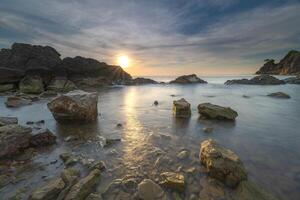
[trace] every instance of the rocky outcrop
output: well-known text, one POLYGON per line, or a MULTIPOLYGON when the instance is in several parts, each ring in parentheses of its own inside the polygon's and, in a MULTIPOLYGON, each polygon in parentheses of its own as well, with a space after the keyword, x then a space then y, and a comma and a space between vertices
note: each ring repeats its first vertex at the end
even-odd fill
POLYGON ((283 75, 287 75, 300 74, 300 53, 299 51, 291 50, 279 63, 275 63, 274 60, 266 60, 266 63, 255 73, 258 74, 266 74, 283 75))
POLYGON ((153 84, 158 84, 158 82, 148 78, 139 78, 141 77, 133 79, 129 81, 128 81, 127 85, 138 85, 153 84))
POLYGON ((209 139, 202 142, 200 146, 200 160, 206 169, 209 175, 210 176, 217 179, 229 187, 234 188, 242 181, 247 180, 247 173, 241 161, 237 155, 232 151, 221 146, 215 141, 211 139, 209 139))
POLYGON ((183 97, 182 99, 175 101, 173 101, 173 112, 175 117, 180 118, 189 118, 191 116, 191 112, 190 103, 188 103, 183 97))
POLYGON ((76 85, 71 81, 69 80, 65 77, 57 77, 53 79, 52 79, 50 83, 48 84, 47 89, 48 90, 56 92, 68 92, 77 89, 76 85))
POLYGON ((285 83, 292 84, 300 84, 300 75, 297 76, 288 78, 287 78, 283 80, 285 83))
POLYGON ((291 98, 290 95, 287 94, 282 92, 274 92, 276 93, 271 93, 267 95, 267 96, 275 98, 287 99, 291 98))
POLYGON ((62 178, 56 178, 58 179, 54 179, 42 186, 33 191, 31 195, 30 200, 52 200, 57 198, 59 194, 65 187, 65 183, 62 178))
POLYGON ((168 200, 168 199, 165 192, 162 189, 162 188, 151 180, 149 179, 145 179, 140 183, 138 185, 138 195, 140 199, 145 200, 168 200))
POLYGON ((255 77, 251 79, 243 79, 229 80, 224 83, 227 85, 239 84, 252 85, 274 85, 285 84, 285 82, 274 77, 269 75, 260 75, 255 77))
POLYGON ((198 105, 198 111, 202 119, 208 119, 227 120, 235 120, 235 119, 238 115, 238 113, 229 107, 224 107, 217 105, 216 105, 209 103, 203 103, 198 105))
POLYGON ((62 123, 67 122, 72 122, 76 121, 85 122, 92 122, 96 120, 98 115, 97 104, 98 100, 98 96, 97 93, 90 93, 79 90, 76 90, 57 97, 47 104, 49 109, 56 120, 57 121, 62 123))
POLYGON ((42 78, 39 76, 35 75, 33 76, 27 76, 22 79, 19 84, 19 88, 20 92, 30 94, 39 94, 43 92, 44 91, 44 87, 42 78))
POLYGON ((197 75, 193 74, 189 75, 187 75, 181 76, 172 81, 169 82, 172 84, 174 83, 179 84, 188 84, 199 83, 203 83, 201 84, 207 83, 207 82, 197 77, 197 75))
POLYGON ((0 54, 0 84, 11 83, 19 83, 25 75, 37 75, 42 78, 43 82, 47 85, 54 77, 66 77, 71 81, 80 79, 93 77, 94 78, 102 77, 106 78, 111 82, 123 82, 131 79, 131 76, 118 66, 109 65, 103 62, 100 62, 94 59, 81 57, 79 56, 72 58, 65 58, 62 60, 59 53, 54 48, 47 46, 34 45, 19 43, 14 43, 11 47, 11 49, 1 49, 0 54))

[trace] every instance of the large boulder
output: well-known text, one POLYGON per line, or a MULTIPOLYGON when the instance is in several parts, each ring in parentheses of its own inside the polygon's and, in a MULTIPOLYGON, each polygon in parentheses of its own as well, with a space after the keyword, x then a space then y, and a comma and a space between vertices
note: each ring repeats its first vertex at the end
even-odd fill
POLYGON ((193 74, 189 75, 184 75, 179 77, 172 81, 169 82, 172 84, 174 83, 179 84, 187 84, 200 83, 204 84, 202 83, 207 83, 207 82, 197 77, 197 75, 193 74))
POLYGON ((85 122, 92 122, 96 120, 98 115, 97 105, 98 99, 97 93, 90 93, 79 90, 76 90, 57 97, 47 104, 49 109, 54 117, 58 122, 72 122, 76 121, 85 122))
POLYGON ((225 148, 221 146, 215 141, 211 139, 209 139, 202 142, 201 144, 199 157, 201 162, 207 170, 209 176, 217 179, 222 182, 229 187, 234 188, 242 181, 247 180, 247 173, 242 162, 236 154, 230 150, 225 148))
POLYGON ((190 103, 188 103, 183 97, 182 99, 174 101, 173 102, 173 112, 175 116, 175 117, 180 118, 189 118, 191 116, 191 112, 190 103))
POLYGON ((19 84, 19 88, 20 92, 24 93, 33 94, 39 94, 43 92, 44 91, 44 87, 42 78, 40 76, 36 76, 36 75, 34 76, 27 76, 22 79, 19 84))
POLYGON ((216 105, 209 103, 203 103, 198 105, 198 111, 201 117, 201 118, 208 119, 227 120, 235 120, 235 119, 238 115, 238 113, 229 107, 224 107, 217 105, 216 105))
POLYGON ((65 77, 56 77, 48 84, 47 89, 48 90, 54 91, 57 92, 68 92, 77 89, 76 85, 71 81, 69 80, 65 77))
POLYGON ((0 127, 0 143, 1 149, 0 154, 0 158, 7 158, 16 155, 26 148, 30 146, 31 135, 32 129, 30 128, 15 124, 10 124, 12 125, 8 125, 0 127))
POLYGON ((168 199, 165 192, 162 189, 162 188, 151 180, 149 179, 145 179, 140 183, 138 185, 138 195, 140 199, 145 200, 166 200, 168 199))
POLYGON ((33 191, 29 199, 32 200, 52 200, 57 198, 59 194, 65 187, 65 183, 62 178, 56 178, 58 179, 54 179, 49 182, 33 191))
POLYGON ((269 75, 260 75, 255 77, 251 79, 243 79, 229 80, 224 83, 227 85, 239 84, 254 85, 274 85, 285 84, 285 82, 274 77, 269 75))

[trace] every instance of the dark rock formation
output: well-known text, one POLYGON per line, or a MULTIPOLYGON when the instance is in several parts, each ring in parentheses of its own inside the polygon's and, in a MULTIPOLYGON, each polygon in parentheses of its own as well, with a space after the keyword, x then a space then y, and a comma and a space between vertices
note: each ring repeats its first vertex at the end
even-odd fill
POLYGON ((136 78, 134 79, 133 79, 126 84, 129 85, 137 85, 152 84, 157 84, 159 83, 151 79, 147 78, 136 78))
POLYGON ((300 75, 297 75, 299 76, 287 78, 283 80, 285 83, 292 84, 300 84, 300 75))
POLYGON ((0 127, 3 126, 7 125, 16 124, 18 123, 18 118, 14 117, 0 117, 0 127))
POLYGON ((30 45, 31 44, 14 43, 10 49, 1 49, 0 54, 0 84, 9 83, 17 83, 26 75, 39 75, 43 80, 43 82, 47 85, 51 79, 57 76, 66 77, 71 80, 93 77, 104 77, 113 82, 120 82, 131 79, 131 76, 120 67, 111 65, 89 58, 85 58, 78 56, 74 58, 65 58, 61 61, 60 54, 53 48, 48 46, 30 45))
POLYGON ((207 82, 199 78, 194 74, 190 74, 192 75, 187 75, 181 76, 170 82, 172 85, 173 83, 180 84, 185 84, 200 83, 207 83, 207 82))
POLYGON ((287 94, 282 92, 274 92, 276 93, 271 93, 267 95, 267 96, 275 98, 287 99, 291 98, 290 95, 287 94))
POLYGON ((274 60, 266 60, 266 63, 255 73, 258 74, 276 74, 285 75, 300 74, 300 53, 299 51, 291 50, 279 63, 275 63, 274 60))
POLYGON ((251 79, 243 79, 229 80, 224 83, 227 85, 239 84, 254 85, 274 85, 285 84, 285 82, 274 77, 269 75, 260 75, 255 77, 251 79))
POLYGON ((41 129, 43 130, 39 130, 38 133, 37 133, 31 137, 30 144, 35 147, 41 147, 54 144, 56 143, 56 137, 50 130, 46 129, 41 129))

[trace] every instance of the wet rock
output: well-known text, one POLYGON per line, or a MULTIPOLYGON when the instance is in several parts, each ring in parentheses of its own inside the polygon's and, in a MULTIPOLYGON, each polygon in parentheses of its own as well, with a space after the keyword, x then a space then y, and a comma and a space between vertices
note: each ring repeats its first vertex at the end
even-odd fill
POLYGON ((183 175, 179 173, 169 172, 165 172, 160 175, 162 179, 162 181, 160 183, 161 186, 174 190, 181 192, 183 192, 185 189, 185 180, 183 175))
POLYGON ((106 165, 105 165, 104 161, 99 161, 95 162, 91 167, 90 166, 91 170, 97 169, 101 171, 104 171, 106 169, 106 165))
POLYGON ((251 97, 247 95, 243 95, 242 97, 248 99, 251 97))
POLYGON ((208 119, 227 120, 235 120, 235 119, 238 115, 238 113, 229 107, 224 107, 208 103, 203 103, 198 105, 198 111, 202 118, 208 119))
POLYGON ((258 75, 260 76, 255 76, 255 77, 249 80, 250 79, 245 79, 229 80, 224 83, 227 85, 239 84, 254 85, 275 85, 284 84, 285 82, 274 77, 269 75, 258 75))
POLYGON ((56 77, 51 81, 47 87, 47 90, 49 90, 57 92, 68 92, 77 89, 76 85, 71 81, 69 80, 65 77, 56 77))
POLYGON ((48 129, 41 129, 43 130, 39 130, 36 134, 31 137, 30 144, 36 147, 40 147, 50 145, 52 145, 56 143, 56 136, 48 129))
POLYGON ((12 180, 12 177, 10 176, 5 174, 1 174, 0 177, 0 189, 4 187, 9 184, 12 180))
POLYGON ((203 130, 203 132, 207 133, 211 133, 213 130, 213 128, 211 127, 205 127, 201 130, 203 130))
POLYGON ((62 162, 65 162, 72 157, 72 154, 70 153, 63 153, 58 156, 64 161, 62 162))
POLYGON ((153 105, 154 104, 156 106, 159 104, 158 101, 154 101, 153 105))
POLYGON ((64 188, 65 186, 65 184, 62 178, 59 178, 52 180, 45 185, 38 188, 32 192, 30 200, 51 200, 55 199, 64 188))
POLYGON ((0 117, 0 127, 2 126, 14 124, 18 124, 18 118, 14 117, 0 117))
POLYGON ((228 200, 232 199, 227 193, 225 189, 225 186, 221 183, 218 180, 207 177, 203 177, 200 181, 200 184, 202 188, 199 195, 201 200, 213 200, 217 199, 228 200))
POLYGON ((128 82, 127 84, 130 85, 138 85, 153 84, 157 84, 159 83, 151 79, 147 78, 143 78, 139 77, 140 78, 136 78, 129 81, 128 82))
POLYGON ((64 139, 65 142, 69 142, 79 140, 79 137, 77 136, 69 136, 64 139))
POLYGON ((182 99, 175 101, 173 101, 173 110, 175 117, 182 118, 189 118, 191 115, 191 110, 190 105, 183 97, 182 99))
POLYGON ((182 159, 187 159, 189 157, 190 153, 188 150, 184 150, 180 151, 177 155, 177 158, 181 159, 184 160, 182 159))
POLYGON ((100 170, 96 169, 92 171, 91 171, 88 176, 85 177, 80 180, 74 185, 71 188, 65 199, 65 200, 69 200, 80 199, 78 200, 84 199, 90 194, 93 188, 97 183, 100 177, 100 170))
POLYGON ((153 180, 148 179, 144 179, 141 183, 138 184, 138 195, 140 199, 145 200, 166 200, 168 199, 165 193, 160 186, 152 181, 153 180))
POLYGON ((19 88, 20 92, 30 94, 39 94, 43 92, 44 91, 44 87, 42 78, 39 76, 26 76, 21 80, 19 84, 19 88))
POLYGON ((15 108, 27 105, 30 105, 31 103, 31 101, 27 99, 17 96, 9 96, 11 97, 7 97, 7 99, 5 103, 7 107, 10 107, 15 108))
POLYGON ((57 92, 49 90, 45 91, 39 95, 41 98, 45 98, 57 96, 57 92))
POLYGON ((210 176, 219 180, 229 187, 234 188, 242 181, 247 179, 247 173, 242 162, 236 154, 230 150, 225 148, 221 146, 215 141, 211 139, 207 139, 201 143, 200 155, 200 159, 201 163, 205 166, 209 175, 210 176))
POLYGON ((121 142, 121 138, 106 138, 105 141, 104 147, 108 147, 119 142, 121 142))
POLYGON ((300 75, 297 75, 299 76, 287 78, 283 80, 285 83, 292 84, 300 84, 300 75))
POLYGON ((80 171, 78 169, 72 168, 67 168, 63 170, 61 174, 61 177, 66 184, 69 185, 73 183, 80 175, 80 171))
POLYGON ((97 105, 98 99, 98 97, 96 93, 90 93, 79 90, 75 91, 73 91, 55 98, 49 104, 48 102, 48 107, 52 114, 56 120, 57 121, 62 123, 65 122, 72 122, 76 121, 85 122, 92 122, 96 120, 98 115, 97 105))
POLYGON ((115 126, 118 128, 122 128, 124 126, 120 123, 119 123, 115 126))
POLYGON ((29 147, 30 145, 31 133, 32 129, 30 128, 14 124, 12 125, 8 125, 0 127, 0 143, 1 149, 0 154, 0 158, 8 157, 13 156, 19 153, 24 149, 29 147))
POLYGON ((63 160, 63 161, 66 166, 68 166, 75 165, 78 161, 78 159, 74 157, 71 153, 63 153, 58 156, 63 160))
POLYGON ((271 93, 267 95, 267 96, 275 98, 286 99, 292 98, 290 97, 291 96, 287 94, 282 92, 274 92, 276 93, 271 93))
POLYGON ((89 195, 88 196, 85 200, 102 200, 102 198, 100 194, 94 193, 92 193, 89 195))
POLYGON ((207 83, 207 82, 199 78, 194 74, 190 74, 192 75, 187 75, 181 76, 170 82, 172 85, 173 83, 180 84, 188 84, 199 83, 203 83, 201 84, 207 83))
POLYGON ((15 89, 15 85, 13 84, 0 84, 0 94, 2 92, 6 92, 11 91, 15 89))

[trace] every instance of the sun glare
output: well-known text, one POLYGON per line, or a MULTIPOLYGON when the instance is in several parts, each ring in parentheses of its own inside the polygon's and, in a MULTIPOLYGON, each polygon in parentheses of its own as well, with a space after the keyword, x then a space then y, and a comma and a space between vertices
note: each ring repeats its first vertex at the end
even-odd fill
POLYGON ((129 60, 128 56, 124 55, 120 56, 118 58, 118 66, 119 64, 122 68, 126 68, 129 67, 129 60))

